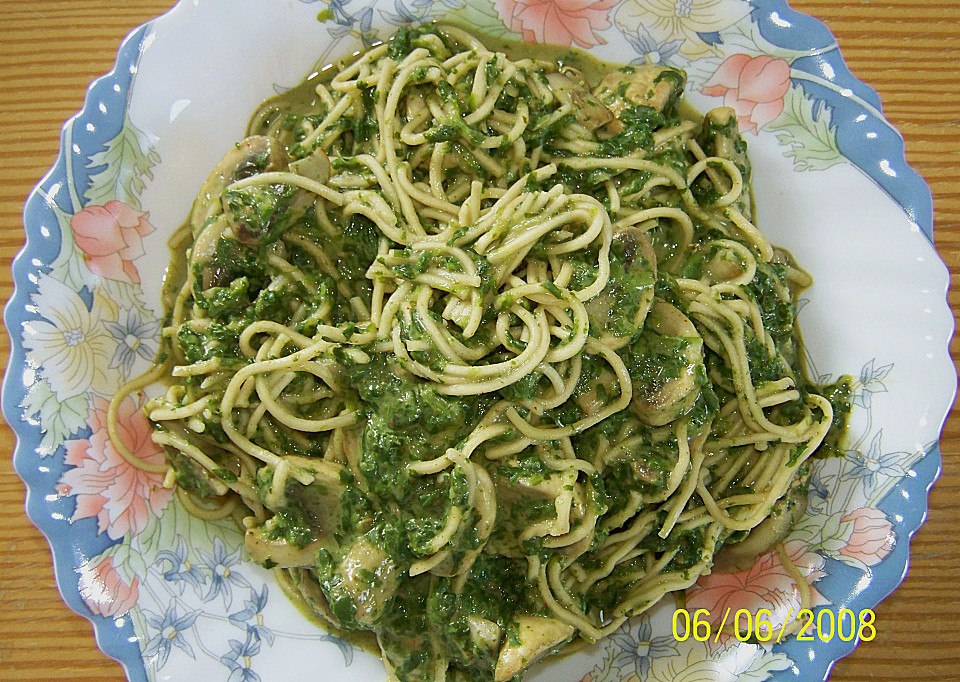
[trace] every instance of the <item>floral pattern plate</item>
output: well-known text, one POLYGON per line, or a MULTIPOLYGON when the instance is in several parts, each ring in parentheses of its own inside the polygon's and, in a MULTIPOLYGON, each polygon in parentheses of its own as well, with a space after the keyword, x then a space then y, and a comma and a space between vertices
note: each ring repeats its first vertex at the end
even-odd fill
MULTIPOLYGON (((578 46, 611 61, 668 63, 688 70, 688 95, 701 110, 724 103, 736 109, 752 150, 760 226, 791 251, 816 277, 800 311, 811 369, 820 380, 848 372, 856 376, 855 407, 845 456, 817 462, 806 515, 784 544, 815 604, 833 612, 871 608, 899 584, 906 570, 909 538, 926 516, 926 495, 939 470, 938 438, 957 383, 947 349, 954 322, 945 301, 947 271, 933 249, 930 190, 904 160, 902 139, 882 116, 877 95, 850 75, 829 32, 818 21, 793 11, 781 0, 337 0, 184 0, 169 13, 135 30, 121 46, 115 70, 93 83, 82 111, 64 126, 60 158, 29 198, 25 212, 27 244, 13 266, 17 287, 4 316, 14 342, 3 392, 3 413, 20 438, 14 461, 28 488, 27 513, 50 539, 58 582, 67 604, 93 621, 101 648, 123 664, 131 682, 195 679, 229 682, 309 678, 322 668, 326 678, 375 682, 387 677, 378 659, 316 628, 288 602, 268 573, 245 560, 236 528, 197 522, 161 484, 163 475, 133 471, 107 442, 105 407, 120 383, 144 370, 158 345, 160 283, 167 260, 165 239, 184 218, 202 178, 244 130, 248 115, 263 98, 298 82, 315 65, 390 34, 399 24, 447 17, 492 36, 578 46)), ((733 636, 678 640, 671 629, 672 599, 594 647, 533 670, 527 679, 577 682, 823 680, 835 660, 852 650, 857 636, 774 643, 740 642, 733 636)), ((688 608, 706 608, 716 620, 728 609, 769 610, 775 627, 796 615, 801 590, 775 551, 744 572, 706 576, 685 595, 688 608)), ((136 399, 122 404, 122 435, 130 449, 151 463, 162 460, 136 399)))

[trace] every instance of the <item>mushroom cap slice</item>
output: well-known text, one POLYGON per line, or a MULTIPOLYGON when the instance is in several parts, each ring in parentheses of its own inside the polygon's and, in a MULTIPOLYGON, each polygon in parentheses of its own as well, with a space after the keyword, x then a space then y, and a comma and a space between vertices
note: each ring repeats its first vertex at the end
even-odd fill
POLYGON ((607 74, 594 89, 594 93, 600 101, 618 117, 624 110, 637 106, 647 106, 663 113, 670 114, 682 93, 686 78, 684 73, 676 69, 658 65, 626 66, 607 74))
POLYGON ((540 616, 520 616, 516 619, 517 625, 517 639, 508 638, 500 651, 495 671, 495 682, 506 682, 523 671, 559 646, 570 640, 576 632, 575 628, 555 618, 540 616))
POLYGON ((248 137, 235 144, 225 155, 209 175, 202 186, 192 208, 189 220, 195 238, 210 218, 221 212, 221 196, 226 188, 236 181, 255 174, 286 169, 289 162, 288 156, 280 143, 271 137, 258 135, 248 137))
POLYGON ((559 72, 547 73, 546 78, 551 90, 560 102, 573 108, 573 113, 579 123, 588 130, 593 131, 598 129, 611 122, 614 118, 613 112, 607 107, 582 83, 565 73, 559 72))
POLYGON ((596 329, 600 340, 609 348, 616 350, 630 342, 642 329, 648 313, 653 302, 657 277, 657 262, 655 250, 648 235, 637 227, 632 226, 617 230, 613 235, 614 248, 618 261, 606 287, 586 303, 592 331, 596 329))
POLYGON ((701 377, 705 376, 703 341, 690 319, 676 307, 660 299, 656 299, 647 317, 644 332, 651 348, 669 348, 669 354, 660 350, 646 358, 650 364, 659 363, 662 367, 656 378, 645 383, 635 382, 633 398, 631 404, 633 411, 640 420, 651 426, 661 426, 673 421, 693 407, 699 395, 701 377))

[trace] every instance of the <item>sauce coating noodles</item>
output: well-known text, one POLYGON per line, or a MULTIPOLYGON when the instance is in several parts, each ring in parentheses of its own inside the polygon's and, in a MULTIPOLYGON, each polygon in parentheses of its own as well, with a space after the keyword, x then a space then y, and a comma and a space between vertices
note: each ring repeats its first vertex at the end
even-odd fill
POLYGON ((183 256, 168 278, 163 349, 153 369, 127 390, 162 381, 168 388, 146 406, 183 502, 197 515, 241 521, 251 558, 275 570, 287 589, 337 632, 372 631, 394 680, 514 680, 532 663, 578 637, 594 641, 711 570, 718 549, 751 537, 801 507, 809 459, 828 437, 842 386, 816 388, 802 375, 794 296, 810 279, 754 226, 749 163, 733 110, 720 108, 694 120, 678 113, 685 75, 667 67, 624 67, 590 84, 577 69, 534 59, 511 59, 454 26, 409 28, 262 106, 248 133, 211 173, 173 247, 183 256))

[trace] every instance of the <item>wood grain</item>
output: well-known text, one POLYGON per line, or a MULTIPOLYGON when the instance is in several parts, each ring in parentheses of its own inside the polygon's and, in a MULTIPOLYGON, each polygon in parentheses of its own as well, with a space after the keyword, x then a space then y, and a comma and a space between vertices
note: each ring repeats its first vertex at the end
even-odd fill
MULTIPOLYGON (((960 267, 960 4, 954 0, 792 0, 794 8, 820 18, 831 28, 853 73, 880 93, 886 115, 905 137, 908 160, 932 187, 935 203, 935 243, 951 274, 950 304, 955 312, 960 306, 956 283, 960 267)), ((150 0, 120 3, 103 0, 75 0, 69 3, 46 0, 4 0, 0 7, 0 259, 7 264, 23 246, 22 209, 25 196, 56 159, 61 123, 79 109, 90 80, 112 69, 119 41, 133 28, 170 8, 172 1, 150 0)), ((942 439, 943 473, 931 494, 929 519, 912 540, 910 573, 896 592, 877 607, 878 637, 835 665, 831 682, 960 680, 960 624, 956 595, 957 568, 960 564, 960 422, 952 412, 942 439)), ((66 608, 55 586, 48 544, 23 513, 25 489, 12 467, 13 435, 4 424, 0 433, 0 523, 0 680, 7 682, 81 680, 124 682, 122 668, 97 650, 90 623, 66 608)), ((12 290, 10 269, 0 267, 0 299, 7 300, 12 290)), ((5 335, 0 336, 0 355, 5 366, 10 343, 5 335)), ((955 339, 951 346, 955 363, 960 349, 955 339)))

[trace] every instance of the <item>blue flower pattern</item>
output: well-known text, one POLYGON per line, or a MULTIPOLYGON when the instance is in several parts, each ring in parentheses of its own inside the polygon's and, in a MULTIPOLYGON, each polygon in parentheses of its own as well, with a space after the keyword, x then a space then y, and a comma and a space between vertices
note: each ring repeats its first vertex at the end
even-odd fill
POLYGON ((377 33, 372 29, 372 25, 374 16, 372 7, 366 7, 353 15, 347 8, 352 0, 329 0, 326 12, 320 15, 329 18, 333 25, 328 27, 328 32, 332 38, 339 39, 349 35, 354 35, 360 38, 364 45, 371 45, 377 38, 377 33))
POLYGON ((243 643, 234 639, 229 640, 231 650, 219 660, 232 671, 227 682, 260 682, 261 678, 251 667, 251 659, 260 651, 261 639, 253 632, 249 630, 243 643))
POLYGON ((157 553, 155 564, 159 565, 165 562, 169 563, 169 570, 163 571, 163 579, 169 582, 177 583, 181 596, 188 584, 198 590, 202 587, 203 577, 199 567, 188 560, 186 542, 182 536, 177 538, 177 547, 176 551, 168 550, 163 550, 157 553))
POLYGON ((877 366, 876 359, 872 359, 862 368, 859 380, 859 386, 853 398, 854 404, 866 410, 870 410, 872 399, 875 394, 888 392, 884 381, 894 366, 890 364, 877 366))
POLYGON ((209 589, 204 598, 205 602, 211 601, 222 595, 227 609, 231 606, 233 598, 232 587, 250 587, 250 583, 238 572, 231 568, 241 563, 242 546, 238 546, 233 552, 228 552, 225 543, 219 537, 214 540, 214 550, 212 555, 202 550, 198 551, 210 573, 211 580, 209 589))
POLYGON ((243 609, 229 616, 230 622, 272 645, 275 638, 274 633, 268 628, 264 626, 262 612, 268 601, 268 588, 265 584, 259 593, 255 589, 251 589, 250 597, 246 601, 243 609))
POLYGON ((128 376, 137 358, 149 361, 154 357, 155 347, 152 341, 158 334, 160 327, 160 321, 148 319, 136 308, 119 311, 117 322, 107 321, 103 324, 113 337, 118 341, 117 348, 110 362, 109 367, 114 368, 122 368, 128 376))
POLYGON ((669 40, 659 43, 644 25, 639 25, 633 32, 624 32, 624 36, 636 53, 641 56, 634 59, 629 63, 636 65, 651 64, 669 64, 671 59, 678 54, 683 42, 682 40, 669 40))
POLYGON ((180 649, 192 658, 196 657, 193 649, 184 636, 184 632, 192 628, 200 613, 195 611, 179 616, 177 604, 171 603, 166 611, 162 616, 144 611, 144 615, 149 625, 155 633, 148 641, 143 652, 144 659, 152 665, 157 670, 161 669, 166 663, 173 647, 180 649))
POLYGON ((649 619, 643 616, 635 627, 625 627, 610 636, 612 652, 612 666, 618 669, 620 675, 627 677, 632 671, 642 680, 647 678, 653 658, 678 654, 676 641, 671 635, 653 637, 653 628, 649 619))
MULTIPOLYGON (((162 577, 165 585, 169 586, 170 602, 162 616, 143 611, 151 634, 141 650, 144 659, 155 671, 163 668, 174 651, 178 650, 196 660, 198 650, 217 659, 230 670, 227 682, 260 682, 260 676, 253 668, 254 659, 264 646, 273 646, 278 636, 266 623, 265 611, 270 599, 269 587, 265 584, 256 588, 242 570, 242 544, 215 536, 210 553, 198 547, 191 548, 182 536, 176 538, 176 549, 159 551, 151 569, 162 577), (193 631, 198 619, 224 620, 214 609, 189 609, 188 603, 209 603, 221 597, 227 610, 238 596, 243 599, 242 607, 228 614, 225 620, 245 633, 242 639, 228 638, 229 650, 220 656, 200 642, 199 631, 193 631)), ((334 643, 343 654, 346 666, 351 664, 353 656, 352 645, 331 635, 317 634, 316 641, 334 643)))
POLYGON ((905 459, 906 453, 891 451, 884 452, 881 447, 882 431, 875 433, 866 452, 850 451, 845 455, 850 464, 846 472, 841 476, 841 480, 854 481, 861 481, 868 491, 879 487, 882 483, 891 478, 902 478, 907 473, 902 463, 905 459))

